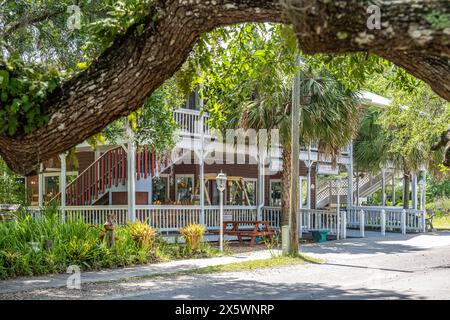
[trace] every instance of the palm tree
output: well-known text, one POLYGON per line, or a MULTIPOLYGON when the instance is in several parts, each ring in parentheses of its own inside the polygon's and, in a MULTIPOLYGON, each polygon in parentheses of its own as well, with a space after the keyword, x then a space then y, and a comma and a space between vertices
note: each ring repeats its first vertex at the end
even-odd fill
MULTIPOLYGON (((383 116, 383 110, 377 107, 368 107, 362 116, 357 136, 354 142, 354 159, 358 171, 373 173, 379 172, 381 166, 389 162, 393 165, 395 170, 401 170, 403 173, 403 208, 409 208, 411 170, 418 170, 421 164, 428 163, 428 168, 432 174, 437 174, 433 170, 441 160, 443 152, 430 152, 431 144, 420 140, 408 154, 402 154, 395 149, 395 144, 399 144, 396 133, 397 127, 391 125, 387 131, 380 122, 383 116)), ((402 143, 407 143, 408 137, 405 137, 402 143)))
MULTIPOLYGON (((330 73, 325 70, 316 71, 308 67, 301 71, 306 75, 300 86, 301 97, 309 97, 301 99, 302 109, 300 120, 300 144, 305 145, 311 142, 318 142, 319 152, 331 155, 334 163, 340 149, 346 145, 356 133, 358 114, 358 100, 357 96, 332 77, 330 73)), ((293 75, 288 75, 284 72, 271 73, 270 79, 261 79, 261 85, 255 84, 252 99, 242 104, 237 110, 229 123, 231 127, 246 129, 268 129, 278 129, 282 151, 283 162, 282 169, 282 197, 280 226, 289 225, 289 216, 291 173, 291 110, 293 75)))

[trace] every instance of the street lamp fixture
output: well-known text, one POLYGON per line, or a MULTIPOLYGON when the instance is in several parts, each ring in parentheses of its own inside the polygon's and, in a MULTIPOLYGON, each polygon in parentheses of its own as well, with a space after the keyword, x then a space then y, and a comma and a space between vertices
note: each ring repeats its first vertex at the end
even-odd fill
POLYGON ((223 194, 225 190, 227 181, 227 176, 221 171, 217 176, 216 178, 216 182, 217 188, 219 192, 220 198, 220 210, 219 229, 219 251, 223 253, 223 194))

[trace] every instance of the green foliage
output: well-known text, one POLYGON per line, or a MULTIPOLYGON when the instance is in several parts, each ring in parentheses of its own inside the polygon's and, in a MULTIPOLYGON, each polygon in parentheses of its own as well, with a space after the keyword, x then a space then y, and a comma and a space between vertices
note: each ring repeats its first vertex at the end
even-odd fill
POLYGON ((380 164, 385 163, 392 158, 392 154, 389 151, 389 141, 388 134, 379 122, 382 112, 381 108, 373 107, 369 107, 364 111, 361 122, 360 122, 357 136, 354 142, 354 160, 359 171, 378 172, 380 169, 380 164))
POLYGON ((26 204, 25 193, 25 185, 24 178, 13 173, 7 166, 4 161, 0 157, 0 204, 26 204))
POLYGON ((123 0, 119 1, 106 1, 102 10, 106 11, 105 16, 90 23, 86 27, 85 32, 90 35, 89 39, 83 47, 83 50, 87 57, 96 56, 104 50, 112 45, 115 39, 126 32, 130 26, 135 25, 134 31, 138 37, 143 31, 144 26, 143 21, 144 17, 150 13, 154 0, 123 0))
POLYGON ((181 229, 180 228, 180 233, 183 238, 185 239, 186 245, 186 249, 189 251, 197 251, 203 239, 206 230, 205 226, 197 224, 190 224, 185 227, 181 229))
POLYGON ((436 177, 445 175, 441 168, 441 163, 443 156, 443 150, 433 151, 432 147, 438 142, 441 135, 448 127, 450 122, 450 104, 436 95, 431 88, 422 82, 418 81, 413 91, 403 90, 392 86, 390 81, 383 76, 379 75, 374 77, 367 83, 367 87, 372 91, 392 99, 391 104, 385 108, 369 107, 365 112, 361 121, 357 138, 355 141, 354 156, 359 169, 373 172, 378 171, 381 164, 391 161, 398 168, 405 170, 418 169, 421 164, 426 164, 430 173, 436 177))
POLYGON ((441 217, 442 216, 450 216, 450 197, 441 197, 436 199, 432 202, 431 203, 427 203, 426 208, 428 213, 432 213, 435 216, 441 217))
POLYGON ((450 26, 450 14, 437 11, 433 11, 433 12, 425 16, 426 21, 430 23, 434 29, 442 29, 449 28, 450 26))
POLYGON ((49 121, 48 117, 45 113, 43 107, 46 98, 58 85, 60 78, 57 71, 53 69, 48 69, 38 66, 27 65, 17 58, 12 58, 6 61, 0 60, 0 134, 14 135, 18 132, 23 133, 29 133, 49 121))
POLYGON ((14 221, 0 223, 0 279, 4 279, 19 276, 27 276, 51 273, 64 273, 69 265, 77 265, 83 270, 93 270, 103 268, 113 268, 180 258, 204 257, 214 255, 218 253, 205 243, 200 244, 197 250, 193 251, 179 244, 169 244, 160 236, 155 237, 155 231, 143 223, 116 227, 115 232, 117 239, 113 248, 107 248, 105 238, 101 238, 99 230, 103 226, 89 226, 82 221, 69 219, 66 223, 61 223, 61 217, 57 215, 54 207, 47 207, 41 219, 33 219, 23 210, 14 221), (143 241, 136 239, 140 236, 150 236, 149 242, 143 245, 143 241), (45 245, 50 239, 53 246, 49 249, 45 245))
POLYGON ((431 176, 427 176, 427 185, 426 190, 427 202, 431 202, 438 198, 445 197, 450 198, 450 179, 447 178, 437 179, 431 176))
MULTIPOLYGON (((111 45, 118 36, 123 35, 133 24, 137 37, 144 28, 139 24, 152 8, 153 0, 144 0, 134 1, 86 0, 76 1, 81 11, 81 29, 72 30, 66 25, 72 14, 67 6, 73 5, 73 1, 41 1, 37 2, 25 0, 10 1, 5 0, 0 11, 0 134, 12 135, 32 132, 50 120, 43 106, 49 94, 60 85, 63 76, 67 78, 84 69, 107 48, 111 45)), ((94 145, 98 142, 95 137, 91 141, 94 145)))
MULTIPOLYGON (((204 87, 203 92, 207 99, 206 106, 210 114, 212 126, 222 130, 228 128, 279 129, 281 139, 284 145, 290 145, 290 118, 292 87, 295 74, 299 69, 296 65, 296 60, 300 53, 291 27, 273 24, 245 24, 237 26, 219 29, 203 37, 197 48, 193 59, 198 62, 191 64, 198 75, 200 67, 204 87)), ((300 127, 302 143, 317 141, 322 151, 336 156, 338 149, 346 145, 355 132, 357 116, 357 99, 355 94, 344 85, 336 80, 333 74, 322 65, 318 69, 312 68, 314 57, 301 56, 304 63, 301 71, 303 76, 301 87, 301 96, 310 96, 311 101, 303 102, 300 127)))
MULTIPOLYGON (((134 132, 136 145, 141 148, 146 146, 156 154, 159 155, 171 150, 175 145, 174 133, 178 126, 173 117, 173 113, 174 107, 182 105, 183 100, 180 93, 176 90, 174 79, 167 81, 144 102, 143 106, 129 116, 128 119, 134 132)), ((121 139, 126 139, 123 119, 110 123, 99 135, 91 137, 90 144, 95 148, 98 142, 105 143, 106 139, 110 143, 116 143, 121 139)))

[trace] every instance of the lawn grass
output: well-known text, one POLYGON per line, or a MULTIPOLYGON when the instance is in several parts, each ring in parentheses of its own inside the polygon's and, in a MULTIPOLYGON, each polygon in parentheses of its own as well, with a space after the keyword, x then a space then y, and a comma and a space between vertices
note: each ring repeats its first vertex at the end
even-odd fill
POLYGON ((128 280, 146 279, 172 276, 189 275, 204 274, 228 272, 250 271, 252 270, 295 265, 299 265, 307 263, 314 263, 319 264, 324 263, 324 260, 301 254, 297 257, 287 256, 274 256, 270 258, 231 263, 227 264, 218 265, 196 268, 169 273, 160 273, 129 278, 128 280))
POLYGON ((450 216, 442 216, 438 217, 434 217, 433 222, 433 227, 437 229, 449 229, 450 231, 450 216))
POLYGON ((258 269, 276 267, 283 266, 298 265, 306 263, 304 262, 315 263, 323 263, 323 261, 319 259, 313 258, 302 254, 297 257, 285 256, 275 256, 269 259, 262 259, 239 262, 220 265, 211 266, 182 271, 183 274, 201 274, 210 273, 229 272, 248 271, 258 269))

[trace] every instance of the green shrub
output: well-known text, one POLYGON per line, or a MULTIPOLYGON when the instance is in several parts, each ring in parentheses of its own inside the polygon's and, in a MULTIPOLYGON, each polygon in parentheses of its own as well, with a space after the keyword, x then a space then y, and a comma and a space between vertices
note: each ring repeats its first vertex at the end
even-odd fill
POLYGON ((63 223, 57 213, 56 207, 49 207, 44 210, 41 219, 34 219, 24 212, 19 213, 15 220, 0 223, 0 279, 4 279, 19 276, 27 276, 54 273, 65 273, 69 265, 77 265, 83 270, 94 270, 102 268, 114 268, 181 258, 208 257, 215 254, 217 250, 212 250, 209 244, 201 242, 204 233, 198 227, 189 229, 194 232, 192 236, 200 235, 200 240, 194 240, 195 250, 179 243, 169 244, 151 228, 144 223, 137 223, 124 226, 117 226, 115 230, 116 241, 112 248, 107 248, 106 239, 100 237, 101 226, 90 226, 79 220, 70 220, 63 223), (145 241, 141 241, 141 235, 145 235, 145 241))
POLYGON ((186 248, 193 251, 197 250, 199 246, 203 239, 204 235, 206 231, 205 227, 203 225, 195 224, 190 224, 185 227, 179 230, 181 235, 185 240, 186 244, 186 248))

